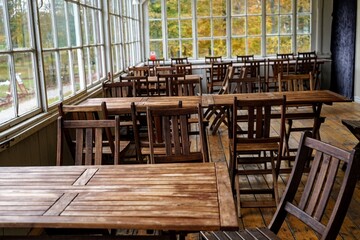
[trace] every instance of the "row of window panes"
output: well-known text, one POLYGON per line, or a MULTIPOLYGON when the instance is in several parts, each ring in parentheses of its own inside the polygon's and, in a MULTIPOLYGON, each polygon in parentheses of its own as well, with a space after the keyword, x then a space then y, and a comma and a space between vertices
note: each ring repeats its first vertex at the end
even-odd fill
MULTIPOLYGON (((52 106, 63 100, 71 97, 91 86, 99 83, 99 80, 105 77, 107 68, 105 62, 105 54, 103 13, 101 0, 38 0, 36 4, 31 0, 0 0, 0 129, 5 129, 4 123, 18 117, 30 117, 41 111, 41 95, 47 96, 47 106, 52 106), (32 26, 36 26, 34 22, 32 6, 37 5, 40 26, 39 33, 41 38, 42 54, 37 56, 34 38, 37 34, 32 26), (43 83, 46 93, 39 92, 43 83), (33 70, 39 67, 43 68, 38 72, 33 70), (44 79, 44 83, 39 82, 39 78, 44 79), (37 75, 43 73, 43 77, 37 75), (37 57, 41 57, 41 61, 37 57)), ((124 47, 119 29, 123 23, 119 21, 117 25, 109 29, 111 45, 110 53, 112 58, 117 60, 112 62, 121 62, 124 47)), ((133 33, 125 33, 127 41, 131 43, 126 51, 133 56, 132 64, 138 63, 141 59, 138 49, 140 48, 140 37, 133 33), (136 49, 138 53, 132 54, 136 49)), ((139 17, 131 0, 122 1, 112 0, 110 4, 121 2, 125 8, 132 7, 132 11, 124 10, 121 14, 125 13, 129 18, 130 24, 139 24, 139 17)), ((112 71, 117 72, 123 70, 123 64, 115 64, 112 71)))
POLYGON ((163 43, 168 46, 166 58, 170 58, 176 56, 186 56, 192 58, 202 58, 209 55, 218 55, 227 56, 227 49, 231 47, 231 56, 246 54, 263 55, 261 54, 270 55, 280 52, 282 53, 295 51, 293 44, 296 40, 296 51, 308 51, 311 47, 311 0, 298 0, 296 10, 297 23, 296 30, 296 35, 294 35, 293 22, 293 10, 294 0, 265 0, 266 18, 262 16, 262 12, 263 2, 256 0, 224 0, 220 1, 210 0, 200 0, 190 1, 176 0, 166 1, 167 19, 166 34, 167 38, 163 38, 163 29, 161 17, 161 0, 154 0, 149 3, 149 27, 150 51, 154 51, 157 56, 164 56, 163 43), (187 12, 191 13, 191 7, 196 1, 196 10, 197 14, 196 18, 187 19, 183 19, 192 15, 184 15, 182 9, 185 8, 187 12), (227 25, 226 11, 226 5, 231 3, 231 23, 227 25), (226 40, 228 25, 231 26, 230 43, 229 47, 226 40), (262 32, 263 19, 266 19, 266 33, 262 32), (262 51, 262 41, 265 41, 266 51, 262 51), (193 29, 193 22, 196 19, 196 33, 193 29), (198 39, 194 48, 192 40, 192 38, 198 39))

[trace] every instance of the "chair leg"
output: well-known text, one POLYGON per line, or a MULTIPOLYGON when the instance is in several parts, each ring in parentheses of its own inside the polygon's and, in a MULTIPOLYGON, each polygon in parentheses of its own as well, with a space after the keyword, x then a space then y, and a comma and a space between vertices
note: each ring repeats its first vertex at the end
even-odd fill
POLYGON ((239 219, 241 216, 241 210, 240 195, 239 177, 240 176, 236 174, 235 177, 235 186, 236 194, 237 208, 237 212, 239 219))

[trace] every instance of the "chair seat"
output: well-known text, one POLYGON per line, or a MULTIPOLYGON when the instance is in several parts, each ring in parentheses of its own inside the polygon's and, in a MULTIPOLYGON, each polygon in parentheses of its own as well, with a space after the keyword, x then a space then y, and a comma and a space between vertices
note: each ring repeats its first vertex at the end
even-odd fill
POLYGON ((281 239, 277 236, 267 228, 256 228, 254 229, 247 229, 239 231, 220 231, 204 232, 200 232, 201 237, 206 240, 238 240, 245 239, 250 240, 254 239, 259 240, 268 240, 272 239, 279 240, 281 239))
MULTIPOLYGON (((277 143, 258 143, 254 144, 248 143, 239 143, 238 145, 237 143, 237 147, 236 151, 239 152, 250 152, 269 151, 277 151, 279 146, 277 143)), ((233 145, 231 141, 230 146, 232 151, 233 149, 233 145)))

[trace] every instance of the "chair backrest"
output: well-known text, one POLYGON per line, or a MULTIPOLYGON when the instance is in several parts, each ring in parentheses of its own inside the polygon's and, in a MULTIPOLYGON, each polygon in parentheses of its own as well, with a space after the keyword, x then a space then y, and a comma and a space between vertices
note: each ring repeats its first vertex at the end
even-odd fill
POLYGON ((295 57, 294 53, 277 53, 276 56, 277 59, 294 59, 295 57))
POLYGON ((317 69, 317 57, 298 57, 296 60, 296 73, 299 74, 307 74, 310 72, 314 74, 316 74, 315 73, 317 69))
POLYGON ((104 97, 131 97, 135 95, 134 93, 135 87, 135 82, 131 81, 125 81, 124 77, 121 81, 122 82, 105 82, 102 84, 103 96, 104 97))
POLYGON ((171 60, 171 65, 180 64, 188 64, 189 62, 187 57, 172 57, 171 60))
POLYGON ((235 78, 230 78, 229 81, 229 92, 232 93, 250 93, 258 91, 259 93, 261 90, 261 81, 260 76, 254 77, 249 76, 247 73, 248 71, 246 66, 243 66, 241 70, 241 75, 237 75, 237 77, 235 78))
POLYGON ((176 69, 176 73, 179 74, 192 75, 192 64, 190 63, 186 64, 175 64, 174 66, 176 69))
POLYGON ((237 144, 245 144, 255 146, 251 149, 257 149, 256 146, 260 144, 275 144, 277 148, 276 172, 279 172, 281 161, 281 156, 283 145, 285 127, 286 97, 284 96, 281 98, 274 98, 265 100, 238 100, 235 96, 231 115, 232 113, 232 124, 231 129, 232 145, 234 150, 233 159, 230 159, 230 166, 229 170, 233 181, 234 179, 233 171, 237 160, 237 144), (274 130, 272 129, 276 120, 277 123, 280 129, 274 130), (280 124, 278 124, 279 118, 280 114, 280 124))
POLYGON ((292 74, 286 75, 278 74, 278 90, 279 92, 286 91, 303 91, 307 90, 312 91, 314 90, 314 84, 313 75, 311 72, 307 74, 292 74))
POLYGON ((297 57, 300 58, 309 58, 314 57, 316 58, 317 56, 316 51, 311 51, 307 52, 298 52, 298 53, 297 57))
POLYGON ((120 76, 120 82, 124 82, 131 83, 128 85, 131 85, 133 89, 132 94, 134 96, 150 96, 150 84, 148 80, 148 76, 147 75, 143 76, 139 76, 127 75, 125 76, 120 76))
POLYGON ((114 129, 114 139, 107 139, 108 142, 113 144, 114 148, 114 164, 119 164, 119 148, 120 144, 119 131, 120 123, 118 115, 112 120, 107 119, 105 120, 66 120, 63 116, 59 116, 57 126, 57 156, 56 165, 63 165, 63 151, 65 135, 69 132, 74 131, 71 135, 76 137, 70 143, 75 144, 74 153, 74 161, 75 165, 101 165, 102 163, 104 133, 109 129, 114 129))
POLYGON ((239 62, 244 62, 250 60, 254 60, 254 55, 237 55, 236 57, 236 61, 239 62))
POLYGON ((155 67, 155 74, 158 75, 159 73, 162 74, 172 74, 176 72, 176 68, 173 66, 157 66, 159 67, 155 67))
POLYGON ((351 201, 358 177, 358 173, 360 165, 359 153, 359 149, 347 151, 312 138, 310 132, 305 132, 301 138, 294 165, 284 193, 279 205, 269 227, 273 232, 277 233, 281 227, 287 214, 293 215, 321 235, 321 239, 336 239, 351 201), (309 174, 307 174, 303 192, 299 190, 299 186, 304 180, 303 175, 307 165, 312 155, 314 156, 309 174), (345 172, 338 173, 340 163, 346 163, 347 165, 345 172), (326 219, 323 219, 325 209, 327 215, 326 219), (296 204, 294 200, 296 197, 296 204))
POLYGON ((148 66, 151 67, 161 66, 165 65, 165 59, 163 58, 159 58, 155 59, 148 59, 148 66))
MULTIPOLYGON (((210 78, 209 80, 211 85, 215 85, 218 81, 218 83, 223 83, 226 77, 227 70, 229 66, 232 66, 232 63, 221 63, 213 62, 212 64, 211 62, 210 78)), ((212 88, 211 91, 212 93, 212 88)))
POLYGON ((261 76, 259 77, 264 77, 264 74, 266 74, 266 60, 264 59, 260 59, 262 60, 246 60, 244 61, 245 65, 247 68, 247 74, 251 77, 256 77, 261 76), (264 70, 262 73, 261 69, 265 69, 264 70))
POLYGON ((207 64, 214 63, 218 63, 222 62, 222 56, 205 56, 205 63, 209 63, 207 64))
POLYGON ((129 75, 138 76, 150 76, 150 67, 148 66, 140 66, 138 67, 129 67, 129 75))
POLYGON ((200 103, 197 107, 179 107, 175 108, 163 107, 147 107, 147 118, 150 153, 150 163, 156 163, 189 162, 208 162, 208 152, 205 133, 205 129, 203 123, 203 115, 200 103), (190 124, 190 119, 195 116, 196 122, 195 124, 190 124), (197 145, 197 141, 200 141, 200 146, 197 145))
POLYGON ((271 78, 277 81, 278 77, 279 74, 284 75, 288 75, 290 70, 290 63, 289 58, 283 58, 279 59, 268 59, 268 78, 271 78))
POLYGON ((158 95, 174 96, 178 96, 178 90, 177 85, 179 80, 181 79, 185 79, 185 74, 181 73, 179 74, 158 74, 157 77, 157 81, 159 85, 162 84, 165 86, 165 92, 163 93, 160 92, 160 87, 159 90, 158 95))

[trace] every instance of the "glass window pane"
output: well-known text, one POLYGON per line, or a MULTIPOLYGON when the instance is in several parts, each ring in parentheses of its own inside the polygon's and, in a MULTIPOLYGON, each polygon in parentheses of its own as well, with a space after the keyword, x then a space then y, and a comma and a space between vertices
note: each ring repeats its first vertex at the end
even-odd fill
POLYGON ((29 13, 28 4, 23 2, 24 1, 12 0, 8 0, 8 9, 10 21, 10 29, 13 48, 29 48, 31 47, 29 26, 30 22, 28 16, 29 13))
POLYGON ((80 90, 84 90, 81 87, 79 70, 79 66, 80 54, 77 53, 82 50, 72 50, 72 54, 73 64, 72 63, 73 71, 73 75, 74 73, 73 79, 74 77, 75 89, 77 93, 80 90))
POLYGON ((278 53, 279 39, 279 37, 275 36, 273 37, 267 37, 266 40, 266 54, 274 54, 278 53))
POLYGON ((212 6, 213 12, 213 16, 226 16, 226 0, 212 0, 212 6))
POLYGON ((56 24, 57 30, 58 45, 59 47, 63 47, 67 46, 67 36, 66 24, 65 11, 64 4, 65 4, 63 0, 56 0, 55 3, 56 24))
POLYGON ((180 21, 181 27, 181 37, 184 38, 192 38, 192 20, 190 19, 188 20, 182 20, 180 21))
POLYGON ((80 44, 80 37, 82 37, 78 35, 76 30, 76 26, 77 18, 76 20, 77 9, 78 9, 76 5, 72 3, 68 2, 67 4, 68 18, 68 22, 70 38, 70 45, 73 46, 79 46, 80 44))
POLYGON ((44 0, 42 6, 39 10, 40 19, 41 35, 41 39, 43 48, 53 48, 54 46, 54 41, 52 24, 51 5, 49 0, 44 0))
POLYGON ((278 14, 279 12, 279 0, 267 0, 266 3, 266 12, 268 15, 273 14, 278 14))
POLYGON ((267 34, 278 34, 279 32, 279 24, 278 26, 279 16, 277 15, 269 15, 271 16, 267 16, 266 21, 266 28, 267 34))
POLYGON ((179 28, 178 21, 176 20, 169 20, 167 21, 168 23, 168 37, 171 38, 178 38, 179 36, 179 28))
POLYGON ((197 16, 210 16, 210 0, 197 0, 197 16))
POLYGON ((246 53, 246 48, 245 44, 246 44, 245 38, 233 38, 232 41, 232 56, 235 57, 237 55, 245 55, 246 53))
POLYGON ((211 50, 211 41, 209 40, 199 40, 198 43, 198 48, 199 54, 198 52, 199 57, 204 58, 206 56, 210 56, 212 55, 211 50))
POLYGON ((55 57, 55 53, 51 52, 50 53, 46 52, 43 54, 44 62, 44 66, 45 82, 46 86, 47 94, 48 105, 52 105, 60 100, 57 80, 56 63, 55 57))
POLYGON ((193 41, 191 40, 183 40, 182 43, 182 57, 192 57, 193 55, 193 41))
POLYGON ((168 50, 169 56, 168 56, 169 58, 174 57, 180 57, 180 52, 179 41, 177 40, 173 41, 175 40, 169 40, 168 43, 168 50))
POLYGON ((248 20, 248 30, 247 28, 248 35, 260 35, 262 31, 261 30, 261 23, 262 21, 261 16, 249 16, 247 22, 248 20))
POLYGON ((216 18, 214 19, 213 20, 213 36, 226 36, 226 18, 216 18))
POLYGON ((72 95, 73 94, 72 89, 71 79, 69 62, 69 55, 67 51, 61 51, 60 54, 60 69, 62 85, 64 98, 66 98, 72 95))
POLYGON ((198 19, 198 37, 210 37, 211 35, 211 24, 210 19, 206 19, 208 18, 204 19, 198 19))
POLYGON ((255 0, 247 0, 247 14, 261 14, 262 10, 261 2, 263 1, 255 0))
POLYGON ((282 53, 289 53, 293 52, 292 47, 292 40, 291 36, 281 36, 280 39, 280 48, 279 52, 282 53))
POLYGON ((280 16, 280 26, 281 26, 280 30, 281 34, 291 34, 292 32, 292 17, 290 15, 280 16))
POLYGON ((255 37, 251 38, 248 38, 248 54, 261 55, 261 38, 259 37, 255 37))
POLYGON ((161 18, 161 0, 151 0, 153 1, 149 2, 149 18, 152 19, 157 19, 161 18))
POLYGON ((292 0, 280 0, 280 13, 283 14, 287 14, 292 13, 292 0))
POLYGON ((240 17, 238 18, 232 18, 232 35, 244 36, 246 31, 245 32, 246 26, 246 22, 245 17, 240 17))
POLYGON ((149 23, 150 26, 149 27, 150 39, 161 39, 162 37, 162 22, 159 20, 150 20, 149 23))
POLYGON ((167 17, 170 18, 177 18, 178 16, 178 1, 176 0, 168 0, 166 1, 167 13, 167 17))
POLYGON ((160 58, 163 56, 163 45, 162 41, 150 41, 150 51, 151 51, 155 52, 157 57, 160 58))
POLYGON ((302 52, 311 51, 310 46, 311 46, 310 43, 310 35, 298 35, 297 38, 297 52, 302 52))
MULTIPOLYGON (((5 29, 4 8, 3 4, 0 4, 0 50, 8 49, 7 38, 5 34, 5 29)), ((1 0, 0 0, 1 3, 3 1, 1 0)), ((1 119, 0 122, 1 124, 1 119)))
POLYGON ((227 54, 226 39, 215 39, 214 42, 214 55, 217 56, 226 56, 227 54))
POLYGON ((9 63, 9 56, 7 55, 0 55, 0 104, 1 102, 0 109, 0 123, 3 123, 15 117, 15 114, 13 104, 13 100, 11 92, 10 76, 9 63))
POLYGON ((304 12, 311 12, 311 0, 297 0, 297 12, 301 13, 304 12))
POLYGON ((299 15, 297 19, 297 33, 300 34, 310 34, 311 28, 311 26, 310 15, 299 15))
POLYGON ((36 93, 36 89, 34 71, 34 66, 32 53, 20 53, 14 55, 16 78, 17 93, 19 104, 19 115, 23 115, 25 113, 29 112, 38 108, 38 103, 36 93))
POLYGON ((180 0, 180 16, 181 18, 188 17, 192 17, 192 0, 180 0))
POLYGON ((242 15, 246 13, 246 8, 245 10, 246 3, 245 5, 245 0, 233 0, 231 1, 232 11, 232 15, 242 15))

